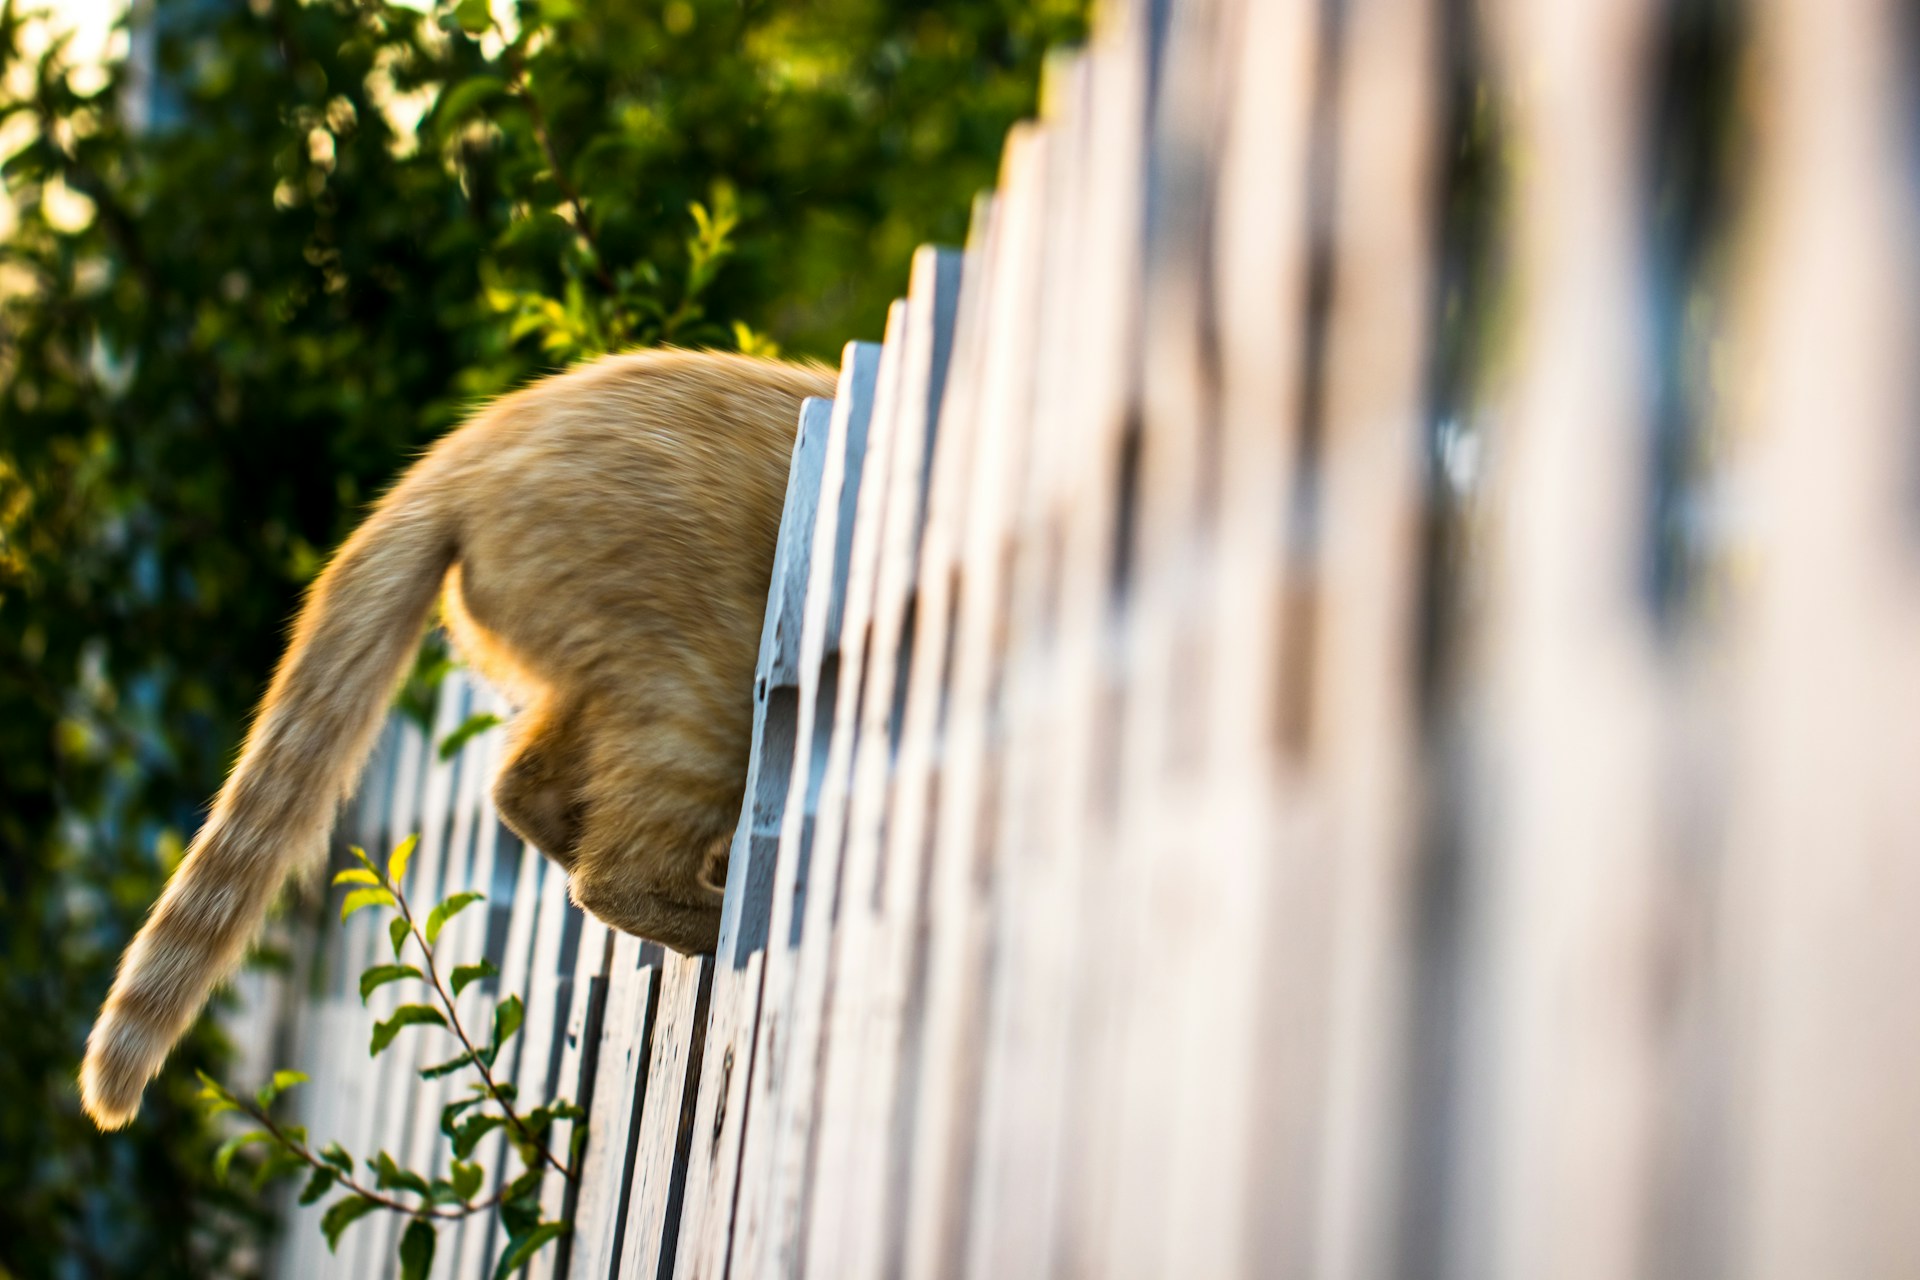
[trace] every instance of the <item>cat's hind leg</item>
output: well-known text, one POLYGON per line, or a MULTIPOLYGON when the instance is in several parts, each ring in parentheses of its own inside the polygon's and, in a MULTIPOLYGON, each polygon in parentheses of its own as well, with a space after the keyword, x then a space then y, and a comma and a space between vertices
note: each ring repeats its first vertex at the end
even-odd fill
POLYGON ((579 841, 569 871, 573 901, 609 925, 687 953, 711 951, 717 941, 728 843, 740 811, 741 781, 721 768, 702 771, 694 765, 702 754, 682 737, 654 725, 649 733, 603 739, 586 780, 579 841))
POLYGON ((584 778, 576 740, 569 735, 570 714, 550 699, 524 711, 513 721, 509 754, 493 786, 494 804, 505 824, 525 841, 571 870, 581 836, 584 805, 584 778))

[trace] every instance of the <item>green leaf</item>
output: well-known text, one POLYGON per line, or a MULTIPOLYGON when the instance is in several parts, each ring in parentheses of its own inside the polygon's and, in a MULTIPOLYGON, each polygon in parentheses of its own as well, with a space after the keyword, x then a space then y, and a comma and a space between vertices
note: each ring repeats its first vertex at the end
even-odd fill
POLYGON ((484 895, 472 892, 467 892, 454 895, 434 908, 430 915, 424 932, 428 944, 434 944, 446 923, 469 905, 484 900, 484 895))
POLYGON ((485 33, 492 27, 493 21, 488 0, 459 0, 454 11, 455 21, 470 35, 477 36, 485 33))
POLYGON ((411 932, 411 927, 408 921, 403 917, 397 917, 389 922, 389 932, 394 954, 396 958, 400 955, 411 932))
POLYGON ((379 887, 381 883, 377 874, 365 868, 347 868, 337 873, 331 882, 336 886, 346 884, 359 884, 379 887))
POLYGON ((456 1131, 456 1122, 462 1113, 486 1101, 484 1095, 454 1102, 443 1107, 440 1125, 442 1133, 450 1137, 454 1136, 456 1131))
POLYGON ((524 1020, 524 1006, 519 996, 510 996, 495 1009, 490 1045, 483 1055, 484 1060, 490 1067, 507 1040, 518 1031, 524 1020))
POLYGON ((468 78, 443 92, 438 99, 436 117, 441 124, 451 125, 457 123, 482 103, 504 90, 507 86, 499 77, 481 75, 468 78))
POLYGON ((210 1117, 228 1111, 240 1110, 237 1100, 225 1087, 214 1080, 204 1072, 195 1072, 203 1086, 196 1098, 206 1107, 206 1114, 210 1117))
POLYGON ((427 1198, 430 1194, 430 1187, 427 1181, 421 1174, 399 1167, 390 1154, 383 1150, 368 1165, 376 1175, 376 1186, 381 1189, 392 1189, 405 1190, 427 1198))
POLYGON ((452 1146, 455 1157, 463 1160, 471 1156, 480 1141, 488 1132, 500 1127, 505 1123, 504 1118, 496 1114, 487 1113, 466 1117, 457 1127, 452 1146))
POLYGON ((462 1202, 470 1201, 480 1190, 484 1180, 484 1170, 478 1163, 471 1163, 456 1159, 450 1165, 451 1184, 456 1194, 462 1202))
POLYGON ((436 1244, 436 1234, 434 1226, 424 1218, 414 1218, 408 1225, 402 1236, 399 1247, 399 1257, 401 1265, 401 1280, 426 1280, 431 1268, 436 1244))
POLYGON ((493 1274, 493 1280, 502 1280, 527 1264, 538 1251, 548 1243, 572 1230, 569 1222, 541 1222, 520 1239, 510 1241, 510 1246, 503 1254, 493 1274))
POLYGON ((466 743, 476 736, 504 722, 499 715, 489 712, 478 712, 467 717, 463 723, 445 737, 440 744, 438 753, 441 761, 450 761, 466 743))
POLYGON ((500 1216, 511 1237, 523 1235, 538 1223, 540 1207, 539 1195, 545 1175, 545 1165, 539 1165, 526 1169, 511 1181, 503 1193, 500 1216))
POLYGON ((271 1079, 256 1092, 255 1098, 260 1110, 266 1111, 284 1090, 298 1084, 307 1082, 310 1078, 304 1073, 292 1070, 276 1071, 271 1079))
POLYGON ((383 985, 402 979, 423 979, 423 975, 414 965, 386 964, 371 967, 362 973, 359 984, 359 990, 364 1006, 373 990, 383 985))
POLYGON ((356 845, 348 847, 350 852, 369 872, 375 872, 377 881, 377 869, 371 858, 362 847, 356 845))
POLYGON ((439 1078, 471 1065, 474 1061, 472 1052, 464 1052, 455 1058, 432 1066, 420 1069, 418 1074, 421 1079, 426 1080, 439 1078))
POLYGON ((387 875, 389 882, 397 886, 403 881, 411 857, 416 849, 419 838, 417 833, 408 836, 395 848, 389 859, 387 875))
POLYGON ((430 733, 438 690, 445 677, 457 664, 444 650, 444 643, 435 632, 429 632, 416 656, 414 668, 395 699, 395 707, 418 727, 422 733, 430 733))
POLYGON ((270 1181, 297 1173, 308 1167, 305 1161, 296 1151, 282 1147, 270 1153, 256 1172, 253 1179, 254 1190, 258 1191, 270 1181))
POLYGON ((391 893, 383 887, 357 889, 347 895, 342 906, 340 917, 342 924, 357 911, 369 906, 397 906, 396 901, 391 893))
POLYGON ((332 1142, 319 1152, 321 1159, 338 1170, 343 1175, 351 1176, 354 1165, 353 1157, 337 1142, 332 1142))
POLYGON ((314 1168, 312 1175, 299 1197, 299 1205, 306 1206, 315 1204, 327 1194, 337 1182, 340 1173, 330 1167, 323 1166, 314 1168))
POLYGON ((327 1239, 329 1250, 335 1252, 340 1236, 349 1225, 377 1207, 377 1202, 363 1195, 355 1194, 343 1198, 330 1205, 323 1216, 321 1227, 327 1239))
POLYGON ((499 971, 491 962, 483 959, 479 963, 457 966, 453 971, 451 978, 451 987, 453 994, 457 996, 471 983, 491 977, 498 976, 499 971))
POLYGON ((255 1143, 272 1141, 272 1135, 264 1130, 253 1130, 228 1139, 217 1149, 213 1163, 213 1169, 216 1180, 225 1181, 234 1158, 241 1149, 255 1143))
POLYGON ((377 1056, 387 1048, 402 1029, 412 1025, 433 1025, 446 1027, 446 1020, 438 1010, 424 1004, 407 1004, 399 1007, 390 1018, 375 1025, 371 1039, 370 1056, 377 1056))

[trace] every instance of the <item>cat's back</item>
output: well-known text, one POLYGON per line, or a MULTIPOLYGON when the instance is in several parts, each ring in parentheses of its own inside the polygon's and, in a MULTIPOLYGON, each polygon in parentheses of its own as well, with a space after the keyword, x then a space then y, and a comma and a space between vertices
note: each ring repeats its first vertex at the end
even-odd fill
POLYGON ((748 649, 756 642, 801 400, 833 393, 832 375, 824 368, 721 353, 650 351, 609 357, 529 386, 490 405, 435 451, 457 519, 463 593, 477 618, 531 646, 606 651, 594 639, 627 645, 649 636, 677 644, 741 634, 748 649), (588 616, 603 619, 608 628, 586 626, 588 616))

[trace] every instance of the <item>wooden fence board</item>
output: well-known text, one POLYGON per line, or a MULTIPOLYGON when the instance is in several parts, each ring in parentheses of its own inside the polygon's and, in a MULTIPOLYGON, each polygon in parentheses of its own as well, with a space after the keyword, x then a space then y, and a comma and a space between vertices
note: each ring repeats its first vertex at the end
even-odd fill
POLYGON ((590 1134, 584 1155, 571 1250, 570 1274, 604 1277, 618 1275, 637 1150, 637 1124, 651 1058, 651 1031, 658 1009, 660 964, 643 962, 644 944, 629 935, 616 935, 610 960, 605 1014, 601 1026, 595 1083, 589 1117, 590 1134))
POLYGON ((860 711, 863 721, 853 748, 839 913, 828 941, 832 973, 828 980, 818 1162, 810 1177, 818 1190, 807 1227, 812 1273, 858 1277, 878 1272, 877 1236, 867 1228, 878 1219, 889 1150, 898 1044, 898 1010, 882 1001, 876 979, 886 971, 884 924, 878 916, 887 870, 884 859, 887 813, 913 644, 914 594, 926 487, 939 431, 941 400, 951 356, 962 263, 958 252, 922 247, 913 262, 893 450, 885 480, 889 488, 876 560, 870 644, 864 661, 860 711))
POLYGON ((661 989, 638 1125, 635 1160, 617 1280, 645 1280, 672 1275, 677 1245, 678 1215, 684 1189, 713 969, 711 958, 682 956, 667 952, 661 962, 661 989))
POLYGON ((1623 4, 1549 11, 1509 5, 1496 15, 1498 62, 1518 144, 1539 155, 1514 192, 1516 274, 1522 342, 1490 445, 1497 460, 1488 486, 1498 511, 1483 637, 1482 735, 1468 854, 1481 900, 1471 992, 1481 1018, 1460 1180, 1472 1190, 1453 1211, 1457 1274, 1517 1277, 1626 1275, 1644 1253, 1652 1089, 1657 1052, 1644 1001, 1652 986, 1651 887, 1656 865, 1654 761, 1658 758, 1652 621, 1640 583, 1648 397, 1636 330, 1640 317, 1632 103, 1645 72, 1649 5, 1623 4))
POLYGON ((788 1274, 801 1268, 805 1247, 806 1200, 815 1160, 822 1042, 829 994, 831 929, 839 908, 841 863, 849 781, 860 717, 859 702, 870 626, 875 572, 888 487, 884 482, 892 450, 909 308, 897 302, 891 310, 876 381, 846 572, 835 709, 817 804, 817 820, 807 867, 803 923, 794 951, 794 974, 784 1013, 786 1048, 776 1067, 779 1073, 764 1196, 764 1218, 751 1267, 769 1274, 788 1274))
POLYGON ((766 955, 776 859, 796 762, 800 649, 808 573, 833 412, 832 401, 810 398, 802 404, 756 673, 753 743, 741 818, 730 849, 727 896, 718 945, 706 1053, 712 1065, 701 1074, 678 1249, 677 1271, 686 1276, 724 1273, 766 955))
POLYGON ((1066 456, 1078 456, 1078 466, 1062 466, 1056 500, 1063 525, 1058 630, 1060 686, 1056 790, 1067 855, 1078 862, 1073 921, 1066 926, 1074 948, 1068 1073, 1074 1084, 1065 1115, 1055 1250, 1057 1265, 1086 1274, 1101 1274, 1110 1164, 1099 1140, 1109 1131, 1105 1101, 1115 1054, 1111 1042, 1122 983, 1111 961, 1130 945, 1117 931, 1111 857, 1115 836, 1113 757, 1124 708, 1113 622, 1131 537, 1133 448, 1127 432, 1142 310, 1140 248, 1144 219, 1144 125, 1149 74, 1148 16, 1143 6, 1115 6, 1090 46, 1084 205, 1091 215, 1079 249, 1083 331, 1066 456))
POLYGON ((809 561, 798 671, 798 703, 791 793, 800 803, 788 803, 777 854, 760 1011, 748 1085, 729 1265, 744 1275, 756 1264, 772 1219, 771 1176, 781 1137, 778 1109, 789 1048, 793 990, 798 977, 799 944, 810 884, 815 825, 837 709, 842 620, 852 538, 863 483, 865 453, 878 386, 880 347, 855 343, 847 345, 836 392, 809 561))
POLYGON ((1912 13, 1879 1, 1837 9, 1797 0, 1757 4, 1749 75, 1767 88, 1757 116, 1747 279, 1730 437, 1742 508, 1752 515, 1732 565, 1730 633, 1738 682, 1730 722, 1733 766, 1723 876, 1730 1034, 1723 1089, 1735 1144, 1726 1156, 1725 1269, 1765 1280, 1811 1272, 1838 1278, 1909 1274, 1920 1268, 1920 1226, 1909 1211, 1920 1155, 1920 1002, 1914 995, 1920 868, 1912 775, 1920 731, 1913 487, 1915 372, 1912 13))

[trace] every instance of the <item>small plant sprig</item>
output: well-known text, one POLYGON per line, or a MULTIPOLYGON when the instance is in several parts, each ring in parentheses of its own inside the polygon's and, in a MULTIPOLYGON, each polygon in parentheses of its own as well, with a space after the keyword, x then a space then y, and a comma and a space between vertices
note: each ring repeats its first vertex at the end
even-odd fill
POLYGON ((498 975, 490 961, 456 965, 444 980, 435 945, 448 921, 484 898, 479 893, 460 892, 436 904, 422 921, 401 886, 418 837, 409 837, 396 847, 383 870, 358 846, 350 850, 360 865, 338 872, 333 883, 349 888, 339 916, 342 923, 364 908, 392 910, 388 931, 394 962, 374 964, 361 973, 359 988, 363 1005, 376 989, 396 981, 425 983, 434 1003, 405 1003, 373 1027, 369 1054, 378 1057, 408 1026, 439 1027, 456 1039, 461 1051, 446 1061, 418 1070, 423 1081, 471 1070, 468 1096, 443 1107, 439 1129, 452 1146, 446 1177, 434 1177, 400 1166, 386 1150, 359 1162, 336 1141, 314 1150, 305 1127, 276 1120, 271 1111, 281 1094, 309 1078, 298 1071, 279 1071, 249 1098, 202 1074, 202 1099, 211 1113, 240 1112, 256 1125, 224 1142, 215 1155, 215 1175, 224 1178, 239 1151, 257 1143, 272 1148, 256 1172, 256 1184, 304 1172, 309 1176, 298 1202, 312 1206, 336 1190, 345 1193, 329 1204, 320 1223, 331 1251, 350 1224, 379 1209, 409 1218, 398 1245, 402 1280, 424 1280, 431 1268, 439 1224, 497 1209, 508 1236, 492 1276, 500 1280, 527 1264, 540 1248, 570 1231, 570 1222, 541 1220, 540 1187, 549 1171, 572 1181, 587 1129, 576 1123, 564 1161, 549 1148, 548 1135, 555 1121, 584 1119, 582 1109, 562 1099, 521 1113, 513 1084, 494 1075, 499 1055, 523 1024, 524 1004, 515 994, 497 1004, 486 1042, 478 1043, 461 1021, 456 1001, 467 985, 498 975), (482 1165, 471 1158, 484 1136, 497 1129, 507 1138, 523 1165, 520 1173, 491 1196, 479 1197, 487 1179, 482 1165), (404 963, 411 943, 420 963, 404 963), (363 1166, 372 1185, 355 1173, 363 1166))

